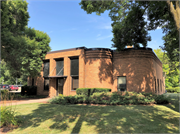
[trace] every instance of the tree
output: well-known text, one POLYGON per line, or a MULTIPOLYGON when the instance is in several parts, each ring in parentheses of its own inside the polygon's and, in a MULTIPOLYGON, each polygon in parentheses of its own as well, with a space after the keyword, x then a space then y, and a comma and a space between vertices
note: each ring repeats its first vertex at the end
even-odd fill
MULTIPOLYGON (((1 71, 0 83, 3 84, 15 85, 16 83, 16 78, 11 76, 10 71, 8 69, 6 64, 4 60, 2 60, 0 65, 1 71)), ((23 75, 21 77, 17 79, 17 84, 23 84, 23 85, 27 84, 27 76, 23 75)))
POLYGON ((6 63, 7 68, 12 77, 17 77, 19 78, 23 76, 21 75, 34 77, 39 75, 39 73, 42 67, 42 61, 45 57, 45 55, 50 49, 49 44, 50 40, 49 36, 45 33, 34 29, 28 28, 27 29, 28 18, 29 20, 29 15, 27 11, 27 2, 23 0, 8 0, 6 1, 1 1, 1 14, 2 18, 1 27, 2 31, 1 32, 1 44, 2 58, 6 63))
MULTIPOLYGON (((82 9, 83 9, 88 13, 96 12, 98 15, 102 13, 107 10, 110 10, 109 15, 111 19, 113 22, 112 27, 113 25, 113 30, 114 38, 111 40, 114 42, 113 46, 117 48, 119 50, 124 48, 125 46, 130 45, 135 45, 140 43, 144 46, 146 46, 148 40, 149 42, 151 37, 147 35, 147 31, 151 30, 155 30, 158 27, 162 27, 163 31, 167 35, 172 36, 178 40, 177 36, 175 36, 175 34, 170 34, 170 30, 171 32, 175 25, 176 26, 176 35, 179 34, 178 28, 180 23, 179 22, 179 16, 180 12, 179 7, 180 7, 179 2, 171 1, 168 0, 167 2, 163 1, 138 1, 130 2, 127 0, 120 1, 114 0, 109 2, 109 1, 100 0, 98 1, 88 0, 90 1, 82 1, 78 4, 80 4, 82 9), (147 16, 147 22, 144 22, 144 20, 141 16, 147 16), (135 32, 138 31, 139 36, 134 36, 138 33, 135 32), (138 25, 140 21, 141 26, 139 27, 138 25), (130 32, 127 31, 131 28, 130 32), (135 16, 140 16, 138 17, 133 17, 135 16), (132 23, 127 23, 129 22, 134 22, 132 23), (135 27, 134 25, 135 22, 135 27), (128 41, 126 40, 129 39, 128 41), (125 42, 127 41, 128 43, 125 42)), ((170 47, 178 52, 179 48, 175 45, 170 44, 166 43, 167 37, 162 38, 164 39, 166 44, 164 45, 169 46, 169 47, 165 47, 165 50, 168 51, 168 56, 173 55, 175 54, 174 50, 173 52, 168 49, 170 47)), ((176 60, 180 53, 176 53, 176 60)))
POLYGON ((147 35, 149 34, 148 33, 145 27, 146 24, 148 23, 144 21, 143 13, 145 11, 139 8, 139 7, 135 5, 131 7, 131 10, 135 11, 133 12, 130 11, 125 19, 120 22, 115 22, 111 25, 113 25, 113 29, 112 31, 114 36, 115 37, 111 40, 115 43, 111 46, 118 48, 116 49, 120 50, 124 49, 126 46, 130 45, 131 47, 132 45, 135 47, 140 47, 140 43, 141 44, 145 47, 147 46, 147 41, 151 41, 151 37, 147 35), (135 21, 132 21, 133 20, 135 21))
POLYGON ((168 0, 167 1, 167 3, 170 8, 170 11, 173 16, 176 26, 177 29, 180 33, 180 1, 178 0, 173 3, 172 1, 168 0))
POLYGON ((160 49, 155 49, 154 51, 159 59, 160 59, 163 65, 163 72, 167 73, 166 74, 165 81, 166 87, 178 87, 179 81, 179 69, 175 67, 180 63, 178 62, 172 62, 168 57, 166 52, 162 52, 162 50, 160 49), (176 66, 173 66, 174 65, 176 66))

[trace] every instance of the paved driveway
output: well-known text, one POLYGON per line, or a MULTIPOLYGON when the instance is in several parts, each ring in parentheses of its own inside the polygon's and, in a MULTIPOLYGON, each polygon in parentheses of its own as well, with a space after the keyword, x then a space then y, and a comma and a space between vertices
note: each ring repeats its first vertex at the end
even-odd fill
POLYGON ((16 105, 23 104, 36 103, 46 102, 50 99, 52 98, 45 98, 41 99, 35 99, 25 100, 17 101, 19 100, 11 102, 7 102, 3 104, 1 102, 0 106, 3 105, 8 105, 6 106, 11 105, 16 105))

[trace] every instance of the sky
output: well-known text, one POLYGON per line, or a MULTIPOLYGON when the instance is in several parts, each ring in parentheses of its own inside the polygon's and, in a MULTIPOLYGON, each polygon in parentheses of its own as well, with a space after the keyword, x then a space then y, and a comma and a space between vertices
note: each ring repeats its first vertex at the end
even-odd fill
MULTIPOLYGON (((108 10, 99 16, 95 14, 97 13, 88 14, 83 10, 79 4, 81 0, 27 0, 28 4, 28 11, 30 16, 28 24, 28 27, 34 28, 37 30, 42 31, 48 34, 51 39, 50 46, 52 51, 60 50, 78 47, 96 48, 100 47, 101 48, 105 48, 116 49, 112 47, 113 42, 111 41, 113 37, 111 24, 112 22, 108 14, 108 10)), ((163 35, 161 27, 157 29, 149 32, 151 39, 147 46, 153 49, 159 48, 159 46, 163 46, 163 42, 162 37, 163 35)))

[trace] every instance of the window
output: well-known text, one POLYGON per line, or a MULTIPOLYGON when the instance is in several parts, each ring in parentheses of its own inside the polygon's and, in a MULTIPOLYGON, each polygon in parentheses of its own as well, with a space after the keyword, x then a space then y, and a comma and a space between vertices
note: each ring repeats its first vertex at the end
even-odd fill
POLYGON ((64 75, 64 63, 63 59, 60 59, 56 60, 56 75, 64 75))
POLYGON ((162 83, 161 78, 160 81, 161 91, 162 93, 162 83))
POLYGON ((158 89, 158 94, 159 92, 159 79, 157 79, 158 89))
POLYGON ((44 61, 43 76, 46 77, 50 76, 49 75, 49 61, 44 61))
POLYGON ((49 80, 50 79, 46 78, 44 80, 44 90, 50 91, 49 90, 49 80))
POLYGON ((76 90, 79 86, 79 78, 77 77, 72 77, 72 90, 76 90))
POLYGON ((78 77, 79 73, 79 59, 77 58, 71 58, 71 75, 77 75, 78 77))
POLYGON ((156 78, 154 76, 155 86, 155 93, 157 93, 156 84, 156 78))
POLYGON ((71 59, 71 70, 72 84, 72 90, 76 90, 79 86, 79 61, 78 57, 69 58, 71 59))
POLYGON ((124 76, 121 77, 120 75, 118 78, 118 91, 125 91, 126 89, 126 77, 124 76))

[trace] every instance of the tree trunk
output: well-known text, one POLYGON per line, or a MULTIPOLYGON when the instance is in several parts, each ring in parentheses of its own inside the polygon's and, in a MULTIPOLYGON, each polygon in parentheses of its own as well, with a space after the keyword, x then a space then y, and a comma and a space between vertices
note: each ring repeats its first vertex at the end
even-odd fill
POLYGON ((172 14, 175 21, 176 27, 179 32, 180 32, 180 1, 178 0, 176 2, 176 8, 175 10, 174 6, 172 2, 169 1, 171 0, 167 0, 167 4, 169 5, 171 14, 172 14))

